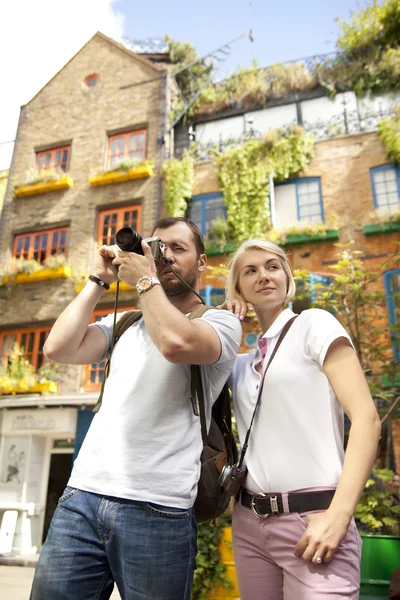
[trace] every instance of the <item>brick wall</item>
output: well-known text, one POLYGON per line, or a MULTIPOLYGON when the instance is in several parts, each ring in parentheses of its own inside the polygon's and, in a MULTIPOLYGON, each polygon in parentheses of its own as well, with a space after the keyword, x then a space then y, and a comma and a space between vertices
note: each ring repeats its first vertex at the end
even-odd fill
MULTIPOLYGON (((14 234, 50 228, 61 225, 69 224, 69 238, 67 260, 76 275, 90 273, 96 245, 98 209, 137 203, 142 205, 142 220, 141 233, 145 236, 149 235, 159 207, 160 177, 162 149, 158 142, 166 113, 165 102, 169 102, 162 71, 144 59, 138 58, 101 34, 96 34, 65 66, 22 110, 12 168, 14 182, 25 182, 28 170, 35 168, 35 151, 71 143, 71 149, 69 173, 75 182, 72 188, 24 198, 15 197, 11 188, 5 200, 0 245, 0 273, 10 268, 14 234), (153 177, 93 188, 87 179, 105 168, 108 145, 108 135, 142 127, 147 129, 146 158, 152 160, 155 168, 153 177), (91 89, 84 85, 85 78, 94 73, 99 75, 98 84, 91 89), (122 85, 139 84, 122 89, 122 85)), ((51 324, 76 295, 74 280, 57 279, 50 281, 0 287, 0 301, 1 327, 5 329, 42 323, 51 324)), ((79 391, 82 368, 70 367, 70 376, 65 372, 63 392, 79 391)), ((120 301, 132 304, 133 292, 124 292, 120 301)), ((102 304, 113 306, 113 294, 105 294, 102 304)))

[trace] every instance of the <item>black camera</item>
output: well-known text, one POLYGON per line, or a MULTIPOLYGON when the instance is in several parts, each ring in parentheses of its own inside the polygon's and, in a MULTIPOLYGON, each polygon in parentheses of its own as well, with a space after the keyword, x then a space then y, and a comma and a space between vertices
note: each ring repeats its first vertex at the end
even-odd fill
POLYGON ((236 496, 240 490, 244 482, 245 478, 247 474, 247 468, 244 466, 240 466, 236 463, 232 465, 225 465, 223 468, 219 477, 219 483, 231 496, 236 496))
MULTIPOLYGON (((141 255, 144 255, 141 243, 143 238, 134 230, 130 227, 124 227, 117 232, 115 237, 117 246, 123 251, 134 252, 141 255)), ((144 239, 150 246, 156 265, 157 265, 165 254, 165 244, 156 236, 144 239)))

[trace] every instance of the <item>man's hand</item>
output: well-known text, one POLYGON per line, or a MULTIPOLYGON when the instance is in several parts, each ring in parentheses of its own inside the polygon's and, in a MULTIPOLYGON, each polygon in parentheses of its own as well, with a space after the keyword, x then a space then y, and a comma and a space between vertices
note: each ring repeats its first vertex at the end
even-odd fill
POLYGON ((347 533, 349 522, 348 518, 340 518, 330 514, 328 510, 321 513, 308 514, 305 518, 308 524, 307 530, 295 546, 294 553, 297 557, 301 557, 307 561, 311 561, 315 564, 319 564, 321 559, 325 562, 329 562, 333 557, 336 550, 347 533))
POLYGON ((113 262, 119 251, 118 247, 116 245, 110 246, 103 245, 96 251, 92 274, 102 280, 109 285, 118 280, 118 270, 113 266, 113 262))
POLYGON ((156 267, 150 246, 142 239, 142 248, 145 256, 132 252, 129 252, 118 250, 117 256, 112 262, 114 266, 119 266, 118 273, 118 278, 129 286, 134 287, 139 279, 144 276, 156 276, 157 274, 156 267))

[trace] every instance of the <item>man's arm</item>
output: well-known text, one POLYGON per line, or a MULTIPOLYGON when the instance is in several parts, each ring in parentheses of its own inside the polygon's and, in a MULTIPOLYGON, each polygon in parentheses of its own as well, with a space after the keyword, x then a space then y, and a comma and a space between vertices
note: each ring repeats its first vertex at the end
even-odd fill
MULTIPOLYGON (((71 364, 87 364, 100 361, 105 354, 107 344, 105 336, 98 326, 89 324, 92 313, 105 290, 92 281, 88 281, 80 293, 63 312, 52 327, 43 349, 45 356, 55 362, 71 364)), ((117 279, 117 270, 111 265, 116 253, 116 248, 103 246, 97 251, 94 265, 93 274, 109 284, 117 279)))
POLYGON ((157 285, 147 292, 141 295, 141 306, 147 329, 154 343, 167 360, 174 363, 195 364, 211 364, 217 362, 220 357, 222 351, 220 338, 214 328, 205 321, 201 319, 190 320, 169 302, 161 286, 157 285))
MULTIPOLYGON (((188 364, 211 364, 217 362, 222 352, 220 337, 213 327, 202 319, 189 320, 184 314, 171 303, 160 285, 156 285, 141 295, 140 300, 146 327, 153 342, 164 357, 170 362, 188 364)), ((142 275, 156 276, 156 269, 150 247, 143 241, 144 256, 134 253, 120 252, 114 263, 119 265, 119 278, 133 287, 142 275)))

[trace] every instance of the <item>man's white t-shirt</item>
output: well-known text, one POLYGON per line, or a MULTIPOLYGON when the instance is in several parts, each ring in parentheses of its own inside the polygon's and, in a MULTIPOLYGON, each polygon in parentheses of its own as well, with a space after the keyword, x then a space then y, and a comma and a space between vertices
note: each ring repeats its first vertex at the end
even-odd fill
MULTIPOLYGON (((255 493, 284 492, 315 487, 336 487, 341 474, 344 454, 343 445, 344 425, 342 408, 327 377, 322 369, 326 354, 333 341, 341 336, 351 341, 343 326, 328 312, 317 308, 304 311, 297 317, 280 346, 266 374, 259 408, 251 431, 245 460, 248 470, 245 487, 255 493)), ((261 361, 261 351, 257 348, 247 355, 240 355, 236 362, 230 379, 240 440, 242 445, 256 404, 260 375, 254 367, 261 361)), ((287 308, 278 317, 264 335, 267 340, 266 365, 284 326, 295 314, 287 308)))
MULTIPOLYGON (((169 363, 153 343, 141 318, 124 333, 115 345, 112 356, 110 373, 105 385, 102 406, 94 418, 75 462, 68 485, 86 491, 120 498, 151 502, 182 508, 189 508, 194 504, 200 470, 200 456, 203 448, 199 417, 194 414, 190 397, 190 365, 169 363)), ((222 310, 208 310, 201 318, 214 328, 221 340, 221 355, 217 363, 201 366, 207 417, 209 424, 212 403, 216 400, 232 369, 241 340, 241 324, 232 313, 222 310)), ((97 323, 106 336, 109 350, 111 343, 113 315, 109 315, 97 323)))

